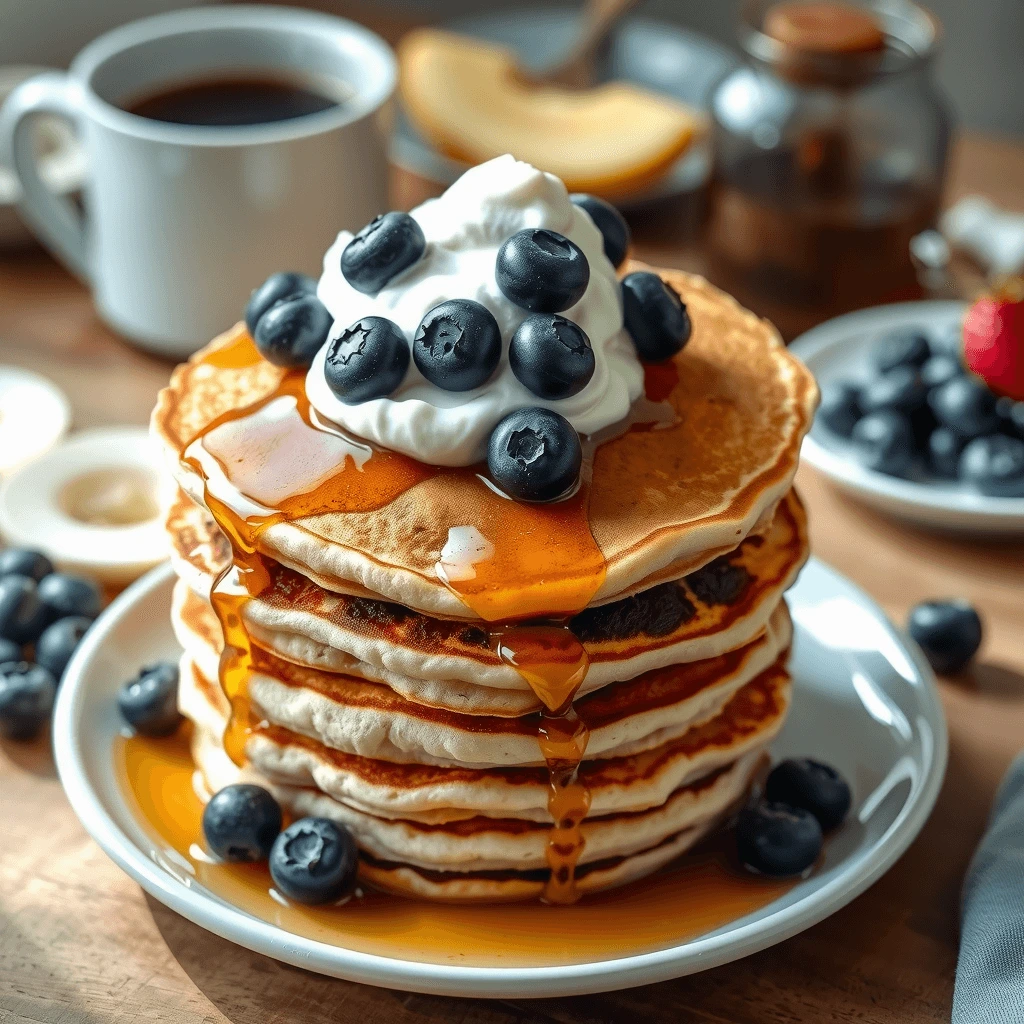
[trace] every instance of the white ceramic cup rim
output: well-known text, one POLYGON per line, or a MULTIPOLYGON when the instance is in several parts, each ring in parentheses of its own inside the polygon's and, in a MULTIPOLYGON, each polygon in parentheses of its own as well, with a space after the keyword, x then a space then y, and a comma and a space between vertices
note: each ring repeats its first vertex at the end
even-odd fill
MULTIPOLYGON (((290 141, 320 134, 354 123, 380 108, 393 93, 398 71, 392 50, 379 36, 359 24, 327 14, 295 8, 249 5, 234 5, 174 11, 147 17, 109 31, 85 46, 70 64, 69 77, 80 86, 83 113, 108 129, 145 140, 173 145, 224 147, 254 145, 290 141), (93 84, 98 72, 136 46, 180 35, 184 47, 187 37, 210 31, 228 32, 232 30, 266 32, 284 37, 299 35, 331 41, 350 50, 362 69, 358 80, 337 76, 352 91, 345 101, 323 111, 281 121, 239 126, 206 126, 162 122, 128 112, 101 96, 93 84)), ((151 85, 172 84, 155 76, 151 85)), ((211 61, 209 71, 224 70, 211 61)), ((265 64, 253 61, 254 71, 265 64)))

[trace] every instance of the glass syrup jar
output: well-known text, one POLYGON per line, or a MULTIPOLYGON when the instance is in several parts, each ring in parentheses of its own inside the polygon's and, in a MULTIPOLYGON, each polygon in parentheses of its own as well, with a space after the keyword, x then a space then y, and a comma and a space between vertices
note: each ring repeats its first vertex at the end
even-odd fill
POLYGON ((708 239, 710 277, 753 310, 774 320, 787 338, 837 313, 889 301, 921 297, 910 252, 910 239, 936 222, 949 149, 950 116, 929 75, 941 30, 935 17, 909 0, 868 3, 785 3, 751 0, 742 9, 739 39, 750 60, 721 81, 711 101, 715 157, 708 239))

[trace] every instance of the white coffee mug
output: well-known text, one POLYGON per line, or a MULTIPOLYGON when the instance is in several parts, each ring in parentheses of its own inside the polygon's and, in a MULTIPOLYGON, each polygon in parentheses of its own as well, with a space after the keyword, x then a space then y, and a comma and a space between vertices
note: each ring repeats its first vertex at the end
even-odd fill
POLYGON ((0 141, 22 184, 21 211, 46 244, 92 287, 99 312, 112 327, 144 347, 170 356, 185 356, 239 319, 250 291, 276 270, 300 270, 318 276, 321 257, 341 228, 357 229, 386 208, 387 172, 384 116, 394 89, 396 69, 393 53, 380 37, 349 21, 310 11, 259 6, 231 6, 189 10, 147 18, 105 34, 83 49, 66 73, 48 72, 26 81, 11 94, 0 113, 0 141), (154 120, 127 112, 118 105, 162 89, 229 72, 287 74, 346 94, 337 106, 290 120, 231 127, 185 125, 154 120), (83 216, 69 200, 52 194, 39 178, 31 124, 42 113, 70 118, 79 134, 88 160, 83 216))

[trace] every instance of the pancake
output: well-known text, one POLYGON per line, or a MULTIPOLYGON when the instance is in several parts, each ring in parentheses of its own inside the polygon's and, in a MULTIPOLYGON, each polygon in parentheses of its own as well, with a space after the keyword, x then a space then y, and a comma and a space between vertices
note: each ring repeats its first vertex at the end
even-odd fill
MULTIPOLYGON (((813 412, 817 391, 809 372, 785 350, 774 329, 700 278, 674 271, 659 271, 686 302, 693 325, 692 341, 669 365, 653 368, 648 397, 662 387, 675 422, 639 425, 595 449, 590 481, 577 498, 544 506, 524 506, 502 500, 473 470, 433 469, 392 453, 366 451, 363 463, 354 454, 324 489, 320 484, 278 517, 264 504, 258 550, 335 592, 362 589, 430 615, 495 619, 567 613, 632 591, 670 568, 690 571, 735 546, 760 525, 790 488, 801 441, 813 412), (446 550, 462 559, 466 531, 493 548, 487 566, 446 562, 446 550)), ((178 368, 158 401, 152 423, 174 477, 193 498, 209 504, 201 478, 182 458, 189 445, 223 415, 269 399, 283 385, 284 373, 256 356, 239 327, 178 368)), ((237 495, 239 507, 254 505, 237 495)))
MULTIPOLYGON (((347 673, 386 683, 411 700, 476 713, 523 715, 541 706, 520 673, 499 659, 487 631, 475 625, 425 616, 389 602, 328 592, 291 569, 270 564, 271 585, 245 605, 242 615, 253 641, 286 660, 327 671, 347 673)), ((584 643, 591 666, 581 691, 585 693, 659 667, 713 657, 751 642, 760 632, 807 557, 806 519, 799 499, 792 490, 781 501, 767 533, 746 538, 738 547, 684 578, 578 615, 570 625, 584 643)), ((208 594, 215 570, 223 569, 226 546, 209 515, 181 493, 166 512, 176 567, 197 591, 208 594)), ((180 593, 178 616, 195 620, 203 614, 195 599, 180 593)))
MULTIPOLYGON (((472 768, 538 765, 543 763, 537 737, 540 720, 538 713, 517 717, 474 715, 409 701, 383 683, 296 666, 255 647, 247 695, 256 716, 346 753, 402 763, 457 765, 472 768)), ((588 758, 614 757, 648 750, 685 733, 688 728, 712 718, 739 689, 785 654, 791 639, 791 623, 784 604, 777 609, 764 633, 746 646, 713 659, 659 669, 588 694, 574 702, 577 713, 590 729, 588 758)), ((212 627, 202 636, 177 619, 175 625, 187 656, 204 679, 216 680, 219 660, 212 627)), ((183 686, 179 699, 187 716, 200 721, 202 713, 190 704, 191 691, 183 686)))
MULTIPOLYGON (((272 783, 300 788, 315 787, 341 803, 373 815, 431 823, 452 821, 474 816, 513 817, 548 823, 549 782, 546 768, 477 769, 394 763, 341 752, 279 726, 265 725, 253 732, 245 746, 251 769, 272 783)), ((675 790, 722 768, 772 741, 785 720, 790 694, 789 678, 780 660, 742 687, 713 719, 650 751, 627 757, 585 761, 579 775, 590 791, 592 815, 641 810, 663 804, 675 790)), ((183 666, 183 702, 199 731, 216 744, 226 721, 227 707, 216 683, 209 682, 187 657, 183 666)))

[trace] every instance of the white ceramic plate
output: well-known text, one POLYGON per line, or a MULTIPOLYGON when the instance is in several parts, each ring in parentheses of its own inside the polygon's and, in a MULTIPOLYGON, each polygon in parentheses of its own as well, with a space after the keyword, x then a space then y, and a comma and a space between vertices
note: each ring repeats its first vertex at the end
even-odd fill
MULTIPOLYGON (((861 465, 850 442, 828 430, 821 422, 815 422, 803 445, 802 458, 846 490, 884 512, 927 527, 979 535, 1008 535, 1024 533, 1024 498, 988 497, 955 481, 901 479, 870 470, 861 465)), ((949 301, 930 301, 887 305, 859 311, 830 320, 798 337, 789 348, 810 368, 821 386, 839 380, 865 381, 869 376, 870 357, 877 338, 889 329, 908 325, 921 326, 927 335, 950 343, 954 340, 965 311, 964 303, 949 301)))
POLYGON ((302 938, 231 906, 193 881, 189 886, 159 865, 152 831, 129 810, 114 770, 112 746, 121 726, 115 707, 116 688, 145 662, 178 654, 169 623, 172 577, 169 567, 157 568, 122 594, 97 622, 74 657, 61 688, 55 716, 53 741, 59 772, 72 805, 88 831, 114 861, 154 897, 192 921, 239 944, 291 964, 334 976, 393 988, 438 994, 496 997, 561 996, 609 990, 661 981, 720 965, 775 944, 820 921, 856 897, 891 867, 923 826, 941 786, 947 755, 946 727, 932 675, 916 650, 895 632, 876 605, 836 573, 812 559, 789 596, 796 630, 793 664, 795 682, 791 715, 773 750, 774 756, 811 755, 834 763, 853 787, 854 805, 849 820, 828 842, 821 867, 773 903, 696 939, 649 953, 596 962, 517 968, 452 966, 372 955, 302 938))

